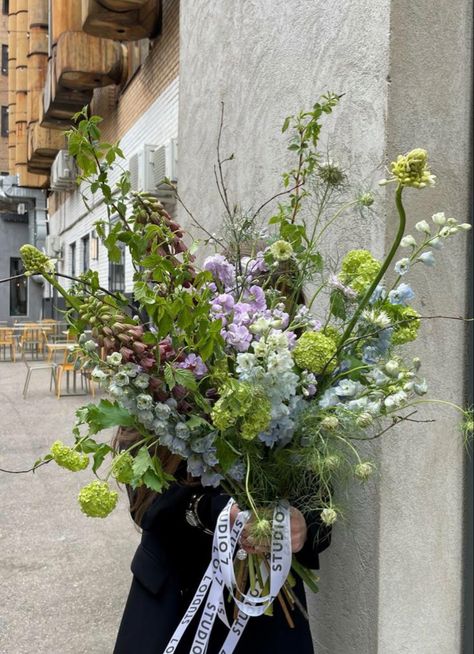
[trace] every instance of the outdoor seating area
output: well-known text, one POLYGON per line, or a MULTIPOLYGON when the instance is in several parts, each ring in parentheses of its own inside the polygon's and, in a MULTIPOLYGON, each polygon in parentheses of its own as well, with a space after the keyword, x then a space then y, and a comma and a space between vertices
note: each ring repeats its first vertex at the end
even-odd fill
POLYGON ((94 384, 90 377, 90 371, 83 368, 78 356, 74 349, 76 342, 75 337, 69 332, 67 322, 50 319, 46 319, 35 322, 23 322, 17 321, 10 325, 4 323, 0 325, 0 366, 7 361, 22 365, 26 368, 26 372, 22 395, 26 400, 31 379, 34 372, 40 370, 50 370, 49 385, 45 390, 50 393, 54 392, 57 398, 74 395, 95 395, 94 384))

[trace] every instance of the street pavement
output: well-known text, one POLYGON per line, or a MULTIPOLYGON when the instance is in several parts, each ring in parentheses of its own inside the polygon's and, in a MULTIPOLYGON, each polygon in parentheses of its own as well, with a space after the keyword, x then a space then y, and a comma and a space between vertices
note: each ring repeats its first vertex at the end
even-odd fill
MULTIPOLYGON (((130 562, 140 537, 128 514, 125 490, 119 491, 120 501, 115 511, 107 519, 91 519, 82 514, 76 499, 80 487, 93 479, 91 469, 76 474, 60 468, 54 462, 40 468, 35 474, 0 474, 0 654, 112 654, 115 638, 131 580, 130 562)), ((29 468, 36 459, 47 452, 51 443, 58 438, 72 445, 71 427, 75 410, 81 405, 91 401, 90 397, 63 397, 58 401, 49 390, 49 371, 43 370, 33 373, 27 400, 23 400, 21 393, 27 370, 22 362, 14 363, 0 361, 0 468, 19 470, 29 468)))

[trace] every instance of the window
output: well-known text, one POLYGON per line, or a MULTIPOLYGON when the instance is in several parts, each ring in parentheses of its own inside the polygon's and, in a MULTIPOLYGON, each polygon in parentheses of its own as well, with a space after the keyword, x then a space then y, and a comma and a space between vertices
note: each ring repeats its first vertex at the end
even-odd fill
POLYGON ((125 248, 124 244, 117 243, 120 249, 120 262, 115 262, 109 261, 109 290, 113 292, 125 292, 125 248))
POLYGON ((77 276, 76 275, 76 243, 74 242, 75 243, 71 243, 69 247, 70 251, 70 275, 73 277, 77 276))
POLYGON ((2 0, 2 12, 4 15, 8 15, 9 13, 9 0, 2 0))
POLYGON ((82 238, 82 272, 88 272, 90 265, 90 258, 89 235, 82 238))
POLYGON ((8 75, 8 45, 4 44, 2 44, 2 55, 1 66, 2 70, 1 71, 3 75, 8 75))
MULTIPOLYGON (((28 294, 27 277, 18 277, 10 281, 10 316, 18 316, 27 315, 28 294)), ((10 276, 13 277, 22 274, 24 270, 21 258, 16 258, 12 257, 10 260, 10 276)))
POLYGON ((2 105, 1 110, 1 136, 3 137, 7 137, 9 132, 8 128, 9 116, 8 107, 2 105))

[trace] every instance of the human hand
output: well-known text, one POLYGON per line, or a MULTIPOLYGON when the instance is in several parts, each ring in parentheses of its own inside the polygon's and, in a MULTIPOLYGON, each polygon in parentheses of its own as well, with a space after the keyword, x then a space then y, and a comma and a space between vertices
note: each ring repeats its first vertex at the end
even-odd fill
MULTIPOLYGON (((294 507, 290 507, 291 548, 293 553, 299 552, 303 547, 307 538, 307 528, 306 521, 302 513, 294 507)), ((248 522, 242 533, 240 541, 242 548, 248 553, 269 553, 271 544, 270 541, 257 543, 250 533, 252 527, 248 522)), ((240 510, 238 505, 234 504, 231 509, 230 514, 230 522, 232 527, 240 510)))

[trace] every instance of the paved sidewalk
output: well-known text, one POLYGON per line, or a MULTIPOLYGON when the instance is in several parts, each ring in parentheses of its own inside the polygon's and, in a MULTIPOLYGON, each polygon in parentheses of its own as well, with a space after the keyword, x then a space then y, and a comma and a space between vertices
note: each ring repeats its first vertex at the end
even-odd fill
MULTIPOLYGON (((111 654, 118 626, 131 579, 129 567, 139 536, 128 514, 125 491, 120 492, 120 504, 112 515, 104 520, 88 518, 81 513, 76 498, 80 487, 92 479, 90 470, 72 474, 52 463, 38 470, 34 475, 0 475, 0 654, 111 654)), ((89 397, 65 397, 59 400, 49 393, 49 371, 34 371, 27 400, 23 400, 21 394, 26 372, 24 364, 0 362, 0 468, 25 469, 47 451, 51 442, 57 438, 71 443, 70 429, 75 409, 85 403, 91 401, 89 397)))

